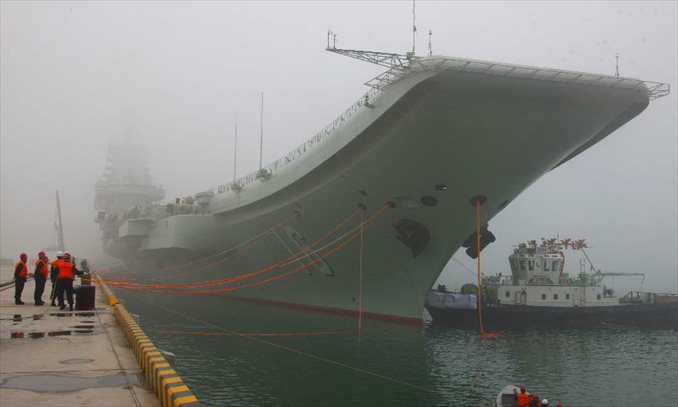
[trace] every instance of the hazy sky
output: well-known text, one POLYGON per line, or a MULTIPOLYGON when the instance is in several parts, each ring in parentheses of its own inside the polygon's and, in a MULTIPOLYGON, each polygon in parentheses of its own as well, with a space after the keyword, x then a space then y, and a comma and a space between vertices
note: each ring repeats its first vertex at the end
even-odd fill
MULTIPOLYGON (((53 241, 54 190, 61 190, 67 249, 82 257, 96 258, 100 251, 100 235, 94 222, 93 185, 104 169, 107 143, 131 138, 148 147, 151 175, 166 188, 168 198, 189 195, 232 180, 233 124, 237 116, 239 131, 238 175, 258 168, 260 91, 265 91, 264 162, 271 162, 303 142, 348 107, 368 89, 362 84, 381 72, 382 68, 325 52, 327 29, 338 32, 337 47, 406 53, 411 47, 411 2, 2 2, 0 6, 0 256, 14 258, 22 251, 34 252, 53 241)), ((677 160, 677 100, 675 91, 669 96, 652 102, 645 112, 599 144, 540 179, 489 224, 498 240, 482 253, 486 273, 506 272, 511 246, 527 239, 553 236, 585 238, 593 248, 589 252, 596 266, 605 270, 648 273, 644 288, 657 291, 678 291, 677 160)), ((678 85, 677 67, 678 29, 677 2, 422 2, 417 2, 418 54, 425 54, 428 29, 433 31, 433 54, 610 74, 614 73, 615 52, 620 54, 620 75, 678 85)), ((451 260, 440 279, 451 287, 474 279, 472 274, 451 260)), ((638 289, 638 278, 615 279, 616 288, 638 289)), ((568 270, 577 271, 579 254, 569 256, 568 270)), ((474 265, 461 250, 455 257, 470 268, 474 265)))

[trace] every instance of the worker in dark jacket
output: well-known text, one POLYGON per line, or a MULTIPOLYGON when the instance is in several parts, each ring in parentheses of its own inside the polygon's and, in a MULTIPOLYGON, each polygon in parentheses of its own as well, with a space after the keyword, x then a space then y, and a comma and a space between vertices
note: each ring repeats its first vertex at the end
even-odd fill
POLYGON ((59 262, 57 279, 57 298, 61 310, 65 309, 64 292, 66 293, 66 298, 69 304, 70 311, 73 311, 73 280, 75 279, 75 275, 82 275, 83 273, 77 269, 69 253, 65 253, 61 262, 59 262))
POLYGON ((50 279, 52 283, 52 288, 50 296, 51 306, 55 306, 57 288, 58 280, 58 265, 63 259, 64 252, 58 250, 57 255, 57 259, 52 263, 50 271, 50 279))
POLYGON ((28 275, 27 256, 24 252, 20 256, 20 261, 16 263, 15 268, 14 274, 15 288, 15 305, 22 305, 25 303, 21 299, 22 292, 28 275))
POLYGON ((34 299, 36 307, 37 306, 43 305, 42 297, 47 279, 49 275, 48 260, 44 252, 41 251, 38 256, 39 256, 38 260, 36 261, 34 273, 33 272, 35 283, 34 299))

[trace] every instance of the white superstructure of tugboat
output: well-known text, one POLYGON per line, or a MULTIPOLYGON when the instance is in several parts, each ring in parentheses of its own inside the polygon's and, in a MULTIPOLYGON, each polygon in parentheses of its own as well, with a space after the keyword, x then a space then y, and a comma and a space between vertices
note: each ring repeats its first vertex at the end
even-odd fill
MULTIPOLYGON (((668 94, 668 85, 620 77, 437 56, 425 57, 339 49, 327 46, 330 51, 386 66, 388 70, 369 82, 370 91, 324 129, 295 150, 258 171, 199 194, 162 205, 151 203, 136 209, 100 205, 99 218, 105 238, 105 250, 126 261, 129 269, 143 269, 134 276, 135 282, 153 284, 162 272, 187 287, 173 289, 149 288, 151 292, 200 291, 215 295, 232 295, 284 305, 417 323, 421 322, 426 295, 451 257, 475 230, 475 209, 469 201, 482 196, 482 220, 484 225, 532 183, 547 172, 586 150, 641 113, 652 99, 668 94), (193 289, 195 283, 243 278, 202 290, 193 289), (335 251, 330 243, 344 235, 355 239, 335 251), (303 248, 320 240, 322 250, 306 253, 303 248)), ((113 189, 97 189, 97 201, 108 202, 102 196, 113 189)), ((152 203, 161 195, 152 186, 152 203)), ((190 295, 177 295, 178 302, 190 295)))

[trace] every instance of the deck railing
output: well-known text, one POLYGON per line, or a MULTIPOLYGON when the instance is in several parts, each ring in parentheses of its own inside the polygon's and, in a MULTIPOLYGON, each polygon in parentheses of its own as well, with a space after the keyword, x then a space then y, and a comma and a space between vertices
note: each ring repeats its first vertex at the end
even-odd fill
POLYGON ((396 66, 386 71, 365 83, 371 89, 339 116, 320 131, 297 148, 258 171, 245 175, 229 183, 223 184, 217 187, 217 193, 223 193, 230 190, 239 191, 246 185, 260 179, 266 179, 274 172, 293 161, 311 149, 346 123, 349 118, 362 107, 366 105, 378 92, 397 81, 413 74, 425 71, 437 71, 450 70, 466 72, 471 72, 528 79, 572 83, 608 87, 628 87, 643 84, 648 88, 650 101, 668 95, 670 91, 670 84, 614 76, 562 70, 496 63, 484 61, 453 58, 413 58, 406 69, 396 66))

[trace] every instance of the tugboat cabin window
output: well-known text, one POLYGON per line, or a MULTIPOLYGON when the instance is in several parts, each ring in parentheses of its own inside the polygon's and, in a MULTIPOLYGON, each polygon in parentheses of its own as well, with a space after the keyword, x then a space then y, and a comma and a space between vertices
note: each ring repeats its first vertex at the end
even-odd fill
POLYGON ((522 261, 519 261, 520 269, 522 271, 526 271, 526 265, 524 260, 520 260, 522 261))
POLYGON ((510 296, 510 292, 508 291, 505 292, 505 297, 509 298, 510 296))
POLYGON ((553 298, 554 300, 558 300, 558 294, 553 294, 553 298))
POLYGON ((528 267, 529 271, 533 271, 534 269, 534 260, 529 260, 528 263, 528 267))
POLYGON ((546 300, 546 294, 542 294, 541 297, 542 300, 546 300))
POLYGON ((566 300, 568 300, 570 299, 570 294, 566 294, 566 298, 565 296, 566 300))
POLYGON ((543 266, 544 271, 550 271, 550 262, 546 261, 544 261, 543 266))

